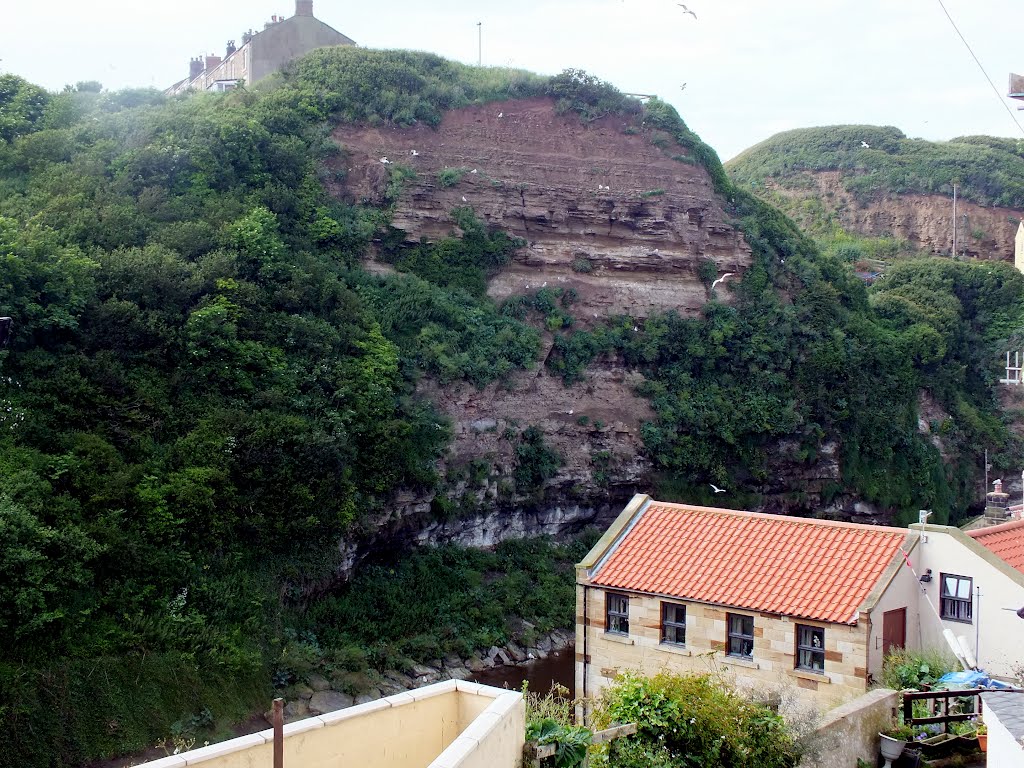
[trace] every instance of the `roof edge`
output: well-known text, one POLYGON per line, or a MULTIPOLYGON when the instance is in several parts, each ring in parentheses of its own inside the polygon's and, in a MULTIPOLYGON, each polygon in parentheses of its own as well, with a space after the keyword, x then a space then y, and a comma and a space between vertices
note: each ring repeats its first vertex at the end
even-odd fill
MULTIPOLYGON (((979 528, 963 532, 968 536, 976 540, 990 534, 999 533, 1017 528, 1024 527, 1024 520, 1014 520, 1002 523, 992 526, 987 526, 983 528, 979 528)), ((1020 226, 1024 226, 1024 221, 1022 221, 1020 226)))
POLYGON ((623 532, 627 529, 629 525, 652 501, 651 497, 645 494, 635 494, 630 501, 584 558, 576 565, 577 575, 577 580, 579 580, 581 570, 588 570, 594 567, 605 555, 611 551, 618 542, 623 532))
POLYGON ((937 533, 949 535, 958 541, 970 551, 1009 577, 1019 585, 1024 587, 1024 573, 1019 571, 975 539, 957 527, 915 523, 910 525, 910 528, 924 534, 931 533, 937 533))
POLYGON ((869 530, 875 532, 897 533, 903 536, 907 535, 907 529, 893 526, 885 526, 829 520, 825 519, 754 512, 724 508, 709 507, 671 502, 665 502, 651 499, 651 504, 679 510, 716 514, 738 517, 746 517, 803 524, 812 524, 828 527, 862 530, 869 530))
POLYGON ((908 529, 905 533, 904 540, 899 549, 893 556, 892 560, 876 581, 875 585, 858 608, 858 612, 872 613, 877 606, 879 602, 905 565, 903 555, 904 551, 908 556, 913 553, 920 542, 920 535, 912 538, 908 529))

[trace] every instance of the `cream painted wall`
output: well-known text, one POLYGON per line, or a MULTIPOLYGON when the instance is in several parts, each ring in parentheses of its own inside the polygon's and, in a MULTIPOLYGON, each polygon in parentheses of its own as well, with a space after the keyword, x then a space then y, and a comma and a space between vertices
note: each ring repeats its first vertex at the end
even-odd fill
POLYGON ((973 620, 971 624, 939 619, 925 603, 921 607, 921 641, 924 647, 948 647, 942 637, 943 628, 949 627, 956 636, 964 636, 981 667, 994 676, 1011 677, 1014 665, 1024 665, 1024 622, 1014 612, 1024 604, 1024 576, 958 529, 944 526, 915 526, 911 529, 921 532, 927 539, 918 545, 915 566, 921 574, 927 567, 933 570, 933 580, 927 585, 925 594, 938 611, 940 607, 940 580, 942 572, 972 578, 974 587, 973 620))
MULTIPOLYGON (((921 602, 919 585, 913 571, 907 567, 900 556, 897 569, 888 584, 882 584, 883 591, 877 602, 872 606, 869 619, 871 627, 868 645, 868 668, 874 682, 880 684, 882 676, 883 654, 882 648, 883 616, 885 612, 906 607, 906 645, 910 648, 920 648, 921 637, 919 615, 921 602)), ((910 554, 911 562, 916 565, 916 553, 911 549, 910 554)))
MULTIPOLYGON (((518 768, 525 739, 525 706, 520 693, 459 681, 448 681, 302 721, 285 726, 284 763, 308 768, 335 768, 340 765, 381 768, 518 768)), ((272 763, 272 729, 145 764, 141 768, 179 768, 201 764, 206 768, 264 768, 272 763)))
POLYGON ((1024 765, 1024 747, 1016 741, 1008 729, 993 714, 991 709, 983 702, 982 709, 982 716, 988 728, 988 749, 986 757, 986 768, 1019 768, 1024 765))

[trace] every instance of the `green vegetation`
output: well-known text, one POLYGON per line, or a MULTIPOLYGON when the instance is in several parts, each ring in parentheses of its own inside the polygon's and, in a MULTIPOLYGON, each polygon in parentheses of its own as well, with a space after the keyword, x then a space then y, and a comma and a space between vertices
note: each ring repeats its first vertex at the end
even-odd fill
POLYGON ((895 690, 918 689, 926 685, 932 685, 947 673, 960 670, 960 665, 946 649, 928 649, 921 651, 902 649, 895 649, 885 656, 883 662, 882 685, 895 690))
MULTIPOLYGON (((435 469, 450 440, 450 426, 415 393, 422 377, 484 385, 537 362, 541 334, 524 321, 541 322, 555 340, 547 365, 568 383, 585 380, 587 367, 602 355, 615 355, 643 374, 656 417, 642 432, 656 467, 694 502, 709 481, 751 488, 767 483, 769 454, 784 437, 810 462, 826 436, 839 436, 843 479, 835 486, 904 513, 931 506, 939 522, 963 509, 971 488, 968 455, 984 444, 1010 446, 993 461, 1000 468, 1017 448, 994 414, 988 348, 1021 332, 1021 277, 997 265, 909 263, 868 294, 839 252, 823 255, 784 216, 731 184, 716 156, 664 101, 643 104, 578 70, 547 79, 518 71, 467 67, 428 54, 340 48, 318 51, 256 88, 167 101, 156 91, 103 92, 92 82, 50 94, 14 76, 0 76, 0 311, 15 317, 14 338, 0 354, 0 625, 8 640, 0 668, 2 765, 78 765, 266 706, 271 684, 319 667, 355 675, 501 639, 519 614, 544 627, 571 622, 571 572, 535 544, 508 545, 492 554, 441 550, 370 569, 345 591, 313 601, 341 566, 338 545, 389 511, 400 490, 429 496, 446 486, 435 469), (700 317, 619 318, 586 331, 574 330, 572 292, 544 289, 497 307, 485 295, 487 280, 508 263, 520 243, 456 208, 451 237, 410 245, 390 226, 389 211, 339 203, 326 194, 323 182, 339 179, 339 151, 327 134, 336 121, 437 125, 446 109, 541 94, 588 121, 612 114, 635 115, 637 130, 682 162, 704 165, 755 254, 746 278, 718 289, 735 293, 735 305, 712 302, 700 317), (956 454, 947 472, 935 448, 916 432, 918 392, 924 387, 951 414, 940 430, 956 454), (370 276, 359 265, 373 241, 403 275, 370 276)), ((515 490, 537 500, 562 463, 537 426, 505 435, 513 443, 515 490)), ((475 508, 471 493, 459 500, 437 497, 434 512, 445 516, 475 508)), ((412 171, 393 167, 387 193, 393 203, 412 171)), ((592 463, 603 484, 617 457, 599 450, 592 463)))
POLYGON ((626 672, 605 692, 598 727, 606 727, 611 723, 637 723, 637 735, 612 741, 606 764, 614 768, 644 768, 681 765, 708 766, 749 766, 753 768, 791 768, 799 762, 800 750, 795 737, 781 716, 770 707, 745 699, 712 675, 678 675, 662 672, 650 679, 626 672))
POLYGON ((959 137, 944 143, 908 138, 898 128, 860 125, 841 125, 793 130, 778 134, 743 152, 729 163, 729 172, 739 187, 759 192, 770 179, 783 186, 800 186, 802 171, 843 170, 843 186, 859 200, 877 199, 881 196, 911 193, 932 194, 952 194, 952 183, 956 181, 963 198, 980 204, 1024 208, 1024 141, 982 136, 959 137))
POLYGON ((294 629, 292 647, 276 671, 281 682, 297 681, 313 670, 329 675, 403 669, 454 654, 466 657, 475 650, 515 639, 528 645, 550 630, 574 625, 574 564, 581 560, 600 534, 594 530, 568 546, 557 546, 544 539, 502 542, 492 552, 447 546, 404 554, 399 558, 366 567, 346 585, 289 620, 294 629), (517 616, 529 620, 535 628, 523 630, 517 616))

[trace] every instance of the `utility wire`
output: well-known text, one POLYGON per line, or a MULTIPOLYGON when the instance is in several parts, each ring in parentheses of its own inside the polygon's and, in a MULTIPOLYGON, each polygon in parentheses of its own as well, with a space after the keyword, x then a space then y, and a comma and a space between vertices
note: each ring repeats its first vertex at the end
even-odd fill
POLYGON ((937 0, 950 23, 962 41, 991 87, 997 98, 1009 115, 1019 130, 1024 134, 1024 128, 1018 120, 1016 116, 1006 103, 1002 95, 989 76, 982 64, 948 12, 942 0, 937 0))

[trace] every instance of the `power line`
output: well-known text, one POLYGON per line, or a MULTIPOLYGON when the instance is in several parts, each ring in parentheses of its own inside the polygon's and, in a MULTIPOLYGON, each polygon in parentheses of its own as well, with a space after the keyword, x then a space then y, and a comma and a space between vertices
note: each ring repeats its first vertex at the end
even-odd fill
POLYGON ((1024 134, 1024 128, 1018 120, 1013 112, 1006 103, 1003 97, 991 79, 980 61, 952 18, 945 6, 942 0, 938 0, 939 4, 949 21, 976 63, 991 87, 997 98, 1009 115, 1019 130, 1024 134))

